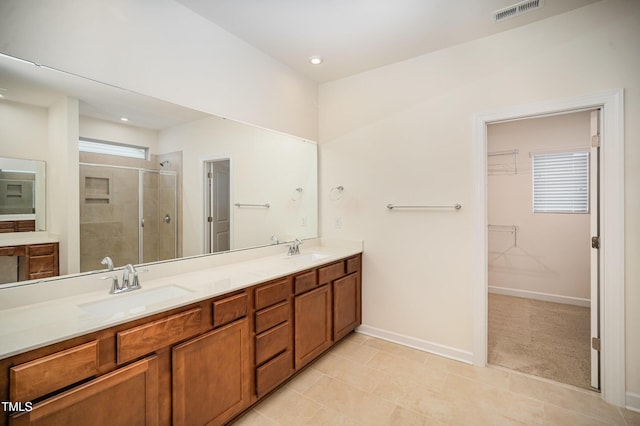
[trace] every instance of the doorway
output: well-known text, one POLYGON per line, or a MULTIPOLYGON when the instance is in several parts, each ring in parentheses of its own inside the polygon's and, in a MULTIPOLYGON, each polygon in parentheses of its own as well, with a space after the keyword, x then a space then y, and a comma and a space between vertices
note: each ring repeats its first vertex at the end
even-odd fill
POLYGON ((473 364, 479 366, 485 366, 487 362, 487 294, 488 290, 487 255, 488 238, 486 205, 487 163, 486 159, 487 125, 495 122, 583 109, 602 108, 600 175, 600 236, 603 241, 599 252, 600 310, 599 318, 601 345, 601 375, 600 385, 602 397, 606 402, 622 407, 626 403, 625 380, 625 285, 624 262, 625 256, 624 181, 624 92, 621 88, 608 91, 511 107, 473 114, 473 177, 475 182, 473 199, 476 209, 473 219, 474 241, 471 248, 475 254, 472 261, 473 281, 473 364))
POLYGON ((597 249, 591 248, 591 237, 598 234, 598 146, 591 147, 592 134, 598 135, 599 110, 587 110, 488 124, 487 129, 488 283, 488 363, 583 388, 599 389, 598 351, 591 349, 591 336, 599 336, 597 320, 591 328, 590 317, 598 319, 598 266, 597 249), (591 252, 597 252, 592 265, 591 252))
POLYGON ((230 250, 231 231, 230 204, 230 160, 227 158, 204 161, 205 213, 205 253, 212 253, 230 250))

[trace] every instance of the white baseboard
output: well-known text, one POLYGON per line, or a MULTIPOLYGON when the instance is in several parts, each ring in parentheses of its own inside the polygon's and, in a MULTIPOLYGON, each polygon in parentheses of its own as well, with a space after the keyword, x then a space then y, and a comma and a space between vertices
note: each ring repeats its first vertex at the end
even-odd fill
POLYGON ((492 286, 488 286, 489 293, 532 299, 557 303, 566 304, 584 307, 590 307, 590 299, 585 299, 565 296, 538 292, 500 287, 492 286))
POLYGON ((629 410, 634 411, 640 413, 640 394, 632 393, 627 391, 626 396, 626 408, 629 410))
POLYGON ((470 364, 472 364, 472 359, 473 353, 446 346, 389 331, 365 325, 362 325, 357 328, 357 332, 370 336, 378 338, 409 347, 441 356, 470 364))

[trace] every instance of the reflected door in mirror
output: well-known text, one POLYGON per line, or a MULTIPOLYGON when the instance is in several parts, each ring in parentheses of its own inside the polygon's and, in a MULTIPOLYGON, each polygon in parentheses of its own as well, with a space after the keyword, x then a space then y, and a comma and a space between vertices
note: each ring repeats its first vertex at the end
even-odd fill
POLYGON ((204 161, 205 173, 205 186, 207 189, 205 196, 205 205, 207 209, 205 217, 205 235, 207 236, 206 247, 207 253, 212 253, 230 250, 230 159, 204 161))

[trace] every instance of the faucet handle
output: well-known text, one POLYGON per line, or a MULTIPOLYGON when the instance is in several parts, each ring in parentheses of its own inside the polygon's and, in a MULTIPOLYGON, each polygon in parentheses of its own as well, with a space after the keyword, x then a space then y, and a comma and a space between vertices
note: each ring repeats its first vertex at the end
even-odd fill
POLYGON ((101 277, 98 279, 103 280, 112 279, 112 286, 110 292, 110 294, 115 294, 121 291, 122 291, 122 287, 120 287, 120 285, 118 281, 118 276, 116 275, 108 275, 110 276, 101 277))

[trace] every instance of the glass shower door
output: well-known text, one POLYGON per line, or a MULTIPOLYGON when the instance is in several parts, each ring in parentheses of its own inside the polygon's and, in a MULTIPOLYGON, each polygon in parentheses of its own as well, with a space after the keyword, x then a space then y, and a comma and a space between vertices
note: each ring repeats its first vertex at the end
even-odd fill
POLYGON ((140 199, 140 263, 144 263, 176 258, 177 239, 176 214, 177 210, 176 189, 177 181, 175 172, 160 172, 141 170, 140 175, 140 186, 141 190, 140 199))

